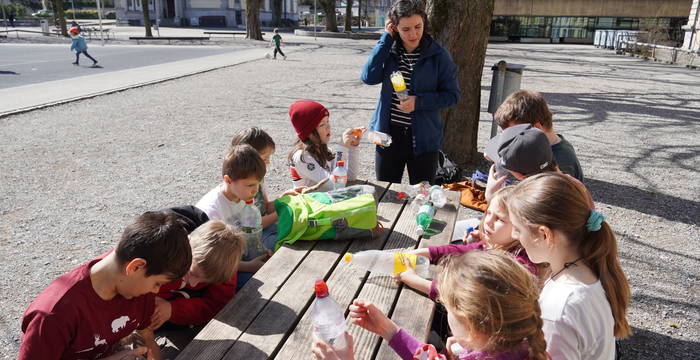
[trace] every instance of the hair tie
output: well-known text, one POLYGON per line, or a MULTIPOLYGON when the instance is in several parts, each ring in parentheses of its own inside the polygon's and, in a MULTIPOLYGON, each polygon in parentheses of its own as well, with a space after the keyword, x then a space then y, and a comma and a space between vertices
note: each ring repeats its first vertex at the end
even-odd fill
POLYGON ((594 209, 590 210, 590 214, 586 223, 586 228, 590 231, 597 231, 601 229, 601 225, 602 223, 605 219, 604 215, 594 209))

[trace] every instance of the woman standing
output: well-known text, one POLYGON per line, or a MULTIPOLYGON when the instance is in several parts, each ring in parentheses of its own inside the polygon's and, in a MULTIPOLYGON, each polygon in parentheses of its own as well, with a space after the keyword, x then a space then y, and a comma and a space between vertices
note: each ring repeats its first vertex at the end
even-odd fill
POLYGON ((389 12, 384 33, 372 52, 362 71, 361 80, 368 85, 382 84, 380 96, 370 125, 371 129, 389 134, 394 138, 390 147, 376 146, 375 162, 377 180, 400 183, 405 167, 408 167, 410 184, 414 184, 423 181, 432 182, 438 165, 438 154, 443 138, 443 126, 438 110, 454 105, 458 100, 460 93, 456 76, 457 67, 446 50, 436 42, 425 32, 428 22, 423 2, 419 0, 396 0, 389 12), (400 101, 391 84, 390 75, 396 71, 400 71, 404 77, 409 94, 408 98, 400 101))

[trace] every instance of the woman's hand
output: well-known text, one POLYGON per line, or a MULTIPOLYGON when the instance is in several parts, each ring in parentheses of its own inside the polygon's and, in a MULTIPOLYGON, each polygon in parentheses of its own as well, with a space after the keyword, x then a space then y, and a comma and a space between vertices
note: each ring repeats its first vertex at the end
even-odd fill
POLYGON ((347 350, 340 354, 334 350, 332 346, 321 341, 317 341, 313 343, 312 348, 312 352, 317 360, 354 360, 353 338, 349 333, 345 332, 344 336, 347 344, 347 350))
POLYGON ((415 106, 416 96, 410 95, 407 99, 407 100, 400 101, 398 108, 402 111, 406 113, 411 113, 415 110, 415 106))
POLYGON ((400 328, 373 304, 356 299, 349 308, 350 310, 349 316, 354 324, 359 326, 369 331, 379 335, 387 341, 390 341, 393 336, 397 333, 400 328))
POLYGON ((396 33, 395 26, 391 20, 390 18, 387 18, 385 22, 385 31, 393 38, 396 33))

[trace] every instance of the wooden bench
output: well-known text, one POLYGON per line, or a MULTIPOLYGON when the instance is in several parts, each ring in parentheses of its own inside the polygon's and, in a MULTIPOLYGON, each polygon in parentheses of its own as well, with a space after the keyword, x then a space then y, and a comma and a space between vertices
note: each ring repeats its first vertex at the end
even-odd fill
MULTIPOLYGON (((246 36, 246 31, 204 31, 203 33, 206 35, 232 35, 234 39, 236 35, 241 35, 246 36)), ((264 31, 261 35, 265 35, 264 31)))
POLYGON ((169 45, 173 40, 178 41, 200 41, 202 44, 205 40, 209 40, 211 38, 208 36, 186 37, 167 37, 162 36, 158 37, 129 37, 130 40, 137 40, 137 45, 142 41, 167 40, 169 45))
MULTIPOLYGON (((308 358, 312 337, 310 313, 315 279, 325 279, 332 297, 346 309, 356 297, 374 303, 398 324, 420 340, 426 342, 436 304, 426 297, 397 283, 389 276, 370 273, 342 260, 344 254, 373 249, 391 250, 449 244, 459 205, 459 193, 447 191, 448 204, 437 212, 434 222, 445 224, 442 232, 428 239, 414 236, 415 222, 414 215, 406 202, 396 197, 401 184, 367 183, 376 187, 375 195, 378 205, 377 216, 385 231, 376 233, 372 238, 341 241, 299 241, 292 245, 282 246, 222 310, 215 318, 206 325, 180 354, 177 359, 285 359, 308 358)), ((354 338, 355 359, 397 359, 396 355, 380 337, 349 323, 348 330, 354 338)))

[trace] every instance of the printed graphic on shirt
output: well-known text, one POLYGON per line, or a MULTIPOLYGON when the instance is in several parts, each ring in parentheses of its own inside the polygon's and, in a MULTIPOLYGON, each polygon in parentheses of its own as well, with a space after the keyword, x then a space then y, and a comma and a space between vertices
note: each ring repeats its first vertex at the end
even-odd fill
POLYGON ((127 325, 127 322, 131 319, 127 316, 122 316, 112 321, 111 325, 113 334, 114 333, 116 333, 127 325))
POLYGON ((314 171, 315 169, 315 165, 312 163, 308 163, 307 165, 307 169, 310 171, 314 171))
POLYGON ((301 176, 298 173, 295 167, 290 167, 290 171, 291 177, 293 181, 301 180, 301 176))

